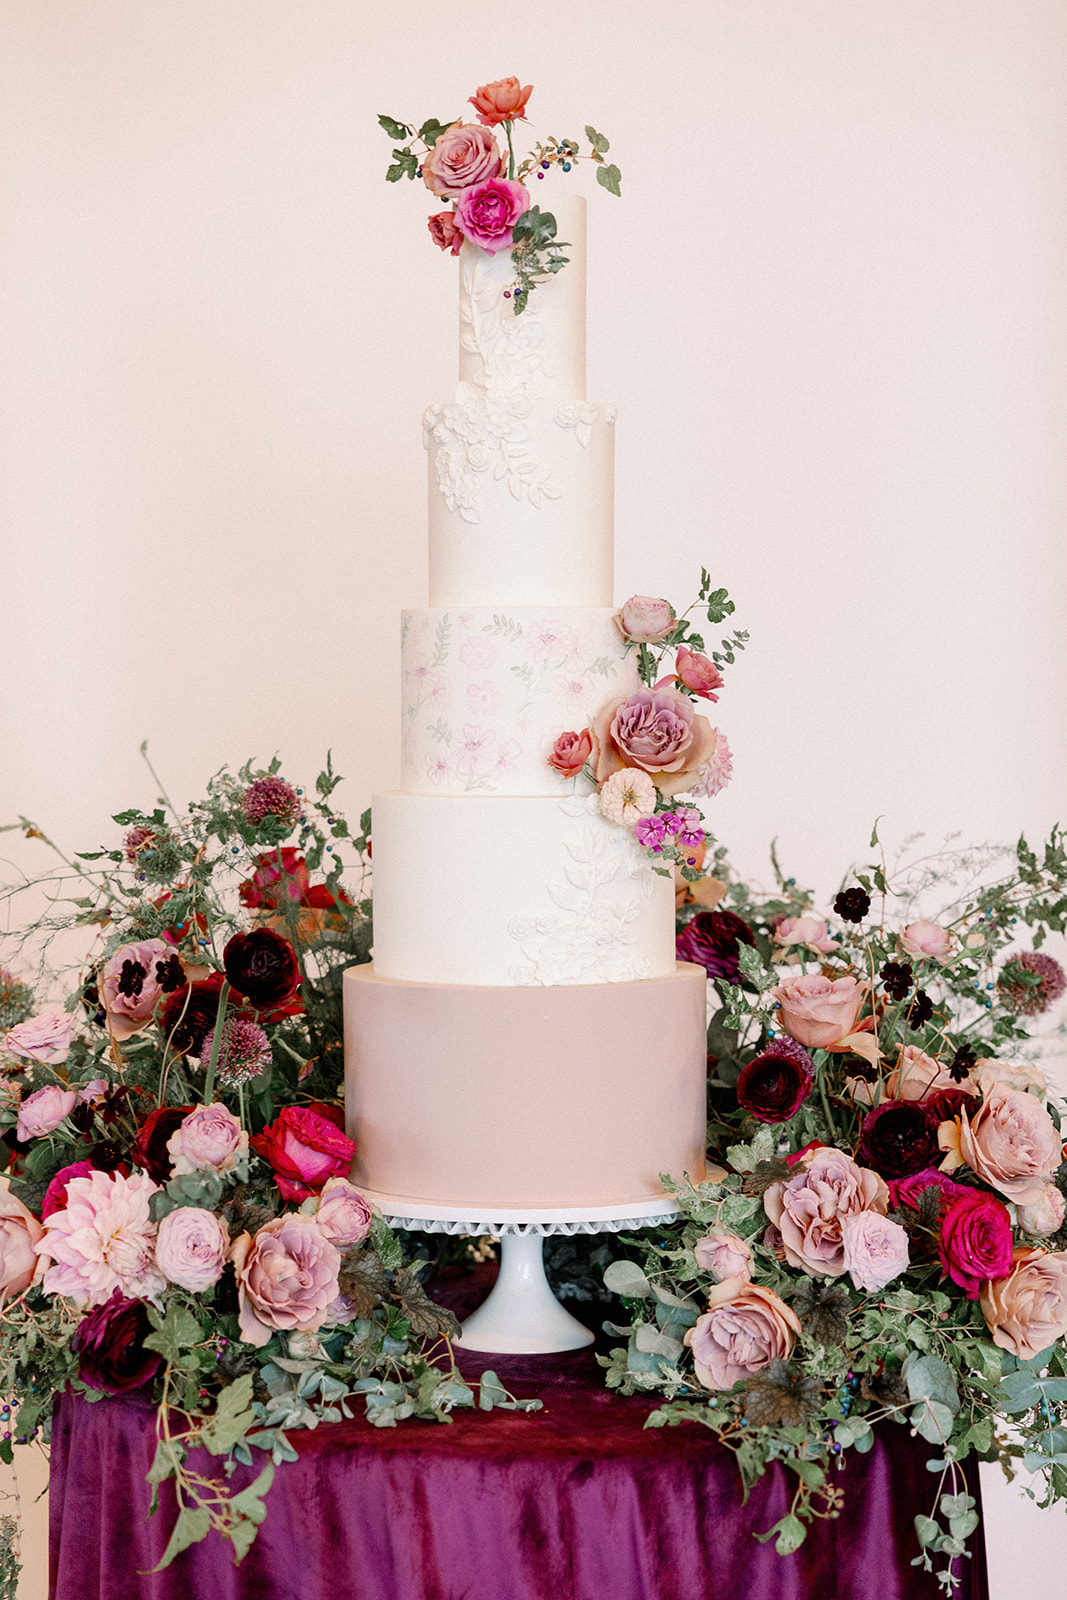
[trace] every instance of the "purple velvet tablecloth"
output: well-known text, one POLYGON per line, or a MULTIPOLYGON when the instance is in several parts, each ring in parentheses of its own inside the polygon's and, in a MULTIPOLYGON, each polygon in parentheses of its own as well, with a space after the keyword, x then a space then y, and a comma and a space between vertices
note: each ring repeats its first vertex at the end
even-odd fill
MULTIPOLYGON (((541 1357, 463 1356, 468 1377, 491 1365, 515 1394, 540 1394, 546 1407, 539 1413, 457 1413, 451 1426, 411 1422, 378 1431, 361 1419, 290 1434, 300 1462, 282 1465, 267 1499, 268 1517, 240 1569, 216 1535, 184 1553, 162 1575, 146 1576, 164 1550, 175 1513, 167 1485, 158 1514, 146 1521, 149 1492, 144 1479, 154 1451, 153 1410, 138 1400, 90 1402, 68 1394, 57 1401, 51 1476, 51 1600, 739 1600, 935 1600, 936 1579, 913 1566, 915 1513, 928 1510, 937 1479, 923 1465, 932 1449, 901 1426, 884 1427, 866 1457, 850 1451, 842 1518, 817 1523, 800 1552, 784 1558, 752 1537, 785 1514, 796 1478, 779 1469, 760 1482, 743 1507, 734 1459, 698 1424, 643 1431, 648 1402, 609 1396, 590 1352, 541 1357)), ((987 1600, 984 1556, 979 1539, 963 1568, 958 1600, 987 1600)), ((251 1481, 263 1460, 234 1474, 236 1483, 251 1481)))

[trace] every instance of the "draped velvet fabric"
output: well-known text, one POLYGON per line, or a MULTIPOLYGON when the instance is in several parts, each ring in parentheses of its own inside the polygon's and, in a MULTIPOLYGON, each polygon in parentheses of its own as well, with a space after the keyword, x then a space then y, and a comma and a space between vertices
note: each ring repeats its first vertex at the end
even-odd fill
MULTIPOLYGON (((455 1413, 451 1426, 415 1422, 377 1431, 362 1418, 289 1434, 300 1461, 281 1465, 267 1500, 268 1514, 250 1553, 238 1569, 217 1535, 184 1553, 163 1574, 145 1575, 163 1553, 174 1517, 173 1497, 165 1485, 158 1514, 146 1521, 149 1493, 145 1478, 154 1450, 153 1409, 142 1399, 87 1401, 69 1394, 57 1400, 51 1479, 51 1600, 740 1600, 936 1600, 937 1579, 915 1567, 914 1514, 928 1511, 938 1477, 924 1467, 933 1450, 902 1426, 884 1426, 867 1456, 850 1451, 841 1519, 818 1522, 799 1552, 784 1558, 753 1538, 787 1512, 796 1477, 780 1469, 761 1480, 744 1506, 734 1459, 698 1424, 644 1431, 649 1401, 610 1396, 590 1351, 538 1357, 462 1356, 468 1377, 491 1365, 513 1393, 543 1397, 541 1413, 455 1413)), ((963 1563, 958 1600, 988 1600, 981 1539, 963 1563)), ((259 1472, 263 1459, 233 1475, 240 1486, 259 1472)), ((218 1463, 200 1453, 199 1470, 217 1473, 218 1463)))

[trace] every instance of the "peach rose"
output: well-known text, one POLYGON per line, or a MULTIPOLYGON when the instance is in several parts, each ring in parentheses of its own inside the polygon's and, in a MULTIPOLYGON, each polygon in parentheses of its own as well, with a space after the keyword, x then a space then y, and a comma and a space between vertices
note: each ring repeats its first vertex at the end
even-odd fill
POLYGON ((889 1187, 878 1174, 857 1164, 848 1154, 833 1147, 818 1146, 805 1151, 792 1177, 772 1183, 764 1194, 764 1209, 772 1224, 779 1230, 787 1262, 798 1270, 818 1275, 839 1276, 846 1270, 846 1258, 842 1234, 842 1219, 868 1209, 884 1214, 888 1211, 889 1187))
POLYGON ((584 729, 579 732, 571 731, 559 734, 548 757, 548 764, 564 778, 572 778, 579 775, 592 754, 592 737, 588 729, 584 729))
POLYGON ((766 1367, 776 1358, 788 1359, 801 1328, 795 1313, 772 1291, 737 1276, 720 1282, 708 1295, 708 1310, 684 1336, 684 1342, 692 1350, 697 1379, 708 1390, 722 1390, 766 1367))
POLYGON ((523 118, 527 102, 532 92, 532 84, 521 88, 517 77, 512 76, 481 86, 468 101, 475 107, 479 122, 487 126, 494 126, 502 122, 523 118))
POLYGON ((785 946, 797 944, 802 944, 822 953, 832 951, 836 946, 836 942, 830 937, 827 920, 807 915, 792 918, 785 917, 774 930, 773 936, 775 941, 785 946))
POLYGON ((423 182, 431 192, 443 198, 456 198, 465 190, 502 174, 503 162, 495 139, 484 125, 455 123, 443 131, 422 163, 423 182))
POLYGON ((940 1124, 939 1143, 946 1154, 940 1169, 950 1172, 965 1162, 977 1176, 1020 1206, 1039 1206, 1047 1184, 1062 1161, 1062 1141, 1047 1111, 1033 1095, 994 1084, 986 1093, 980 1107, 969 1117, 965 1109, 956 1120, 940 1124))
POLYGON ((1020 1361, 1029 1360, 1067 1335, 1067 1254, 1033 1248, 1015 1247, 1012 1270, 1007 1276, 987 1281, 980 1296, 980 1307, 995 1344, 1011 1353, 1020 1361))
POLYGON ((853 1047, 845 1042, 856 1032, 860 1012, 870 986, 848 975, 832 981, 818 973, 788 977, 768 992, 779 1004, 778 1025, 793 1038, 808 1048, 848 1049, 853 1047))
POLYGON ((685 792, 696 779, 698 767, 714 753, 715 734, 707 719, 694 713, 692 703, 675 689, 663 688, 641 689, 627 697, 609 703, 594 717, 593 732, 598 754, 596 777, 601 786, 615 772, 625 767, 637 767, 649 772, 661 793, 668 795, 685 792))
POLYGON ((972 1094, 977 1093, 969 1081, 956 1082, 948 1071, 935 1060, 914 1046, 902 1046, 898 1055, 897 1064, 886 1080, 886 1098, 910 1101, 923 1101, 944 1089, 959 1089, 972 1094))
POLYGON ((34 1246, 44 1237, 45 1229, 21 1201, 11 1194, 8 1183, 5 1179, 0 1185, 0 1301, 10 1296, 20 1294, 30 1287, 39 1262, 34 1246))
POLYGON ((450 251, 453 256, 459 256, 464 240, 464 235, 455 222, 455 214, 449 210, 432 215, 428 220, 427 225, 434 243, 444 251, 450 251))
POLYGON ((901 935, 901 944, 908 955, 915 957, 923 957, 943 961, 948 954, 951 946, 951 936, 949 932, 936 923, 922 918, 907 925, 901 935))

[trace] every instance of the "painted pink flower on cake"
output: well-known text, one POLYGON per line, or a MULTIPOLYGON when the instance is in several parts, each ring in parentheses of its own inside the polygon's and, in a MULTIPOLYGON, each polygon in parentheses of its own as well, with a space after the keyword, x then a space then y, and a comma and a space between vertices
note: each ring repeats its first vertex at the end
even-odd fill
POLYGON ((225 1265, 230 1245, 228 1229, 222 1220, 212 1212, 196 1206, 180 1206, 166 1215, 159 1224, 156 1245, 156 1264, 169 1282, 195 1293, 200 1293, 218 1281, 225 1265))
POLYGON ((859 1166, 848 1154, 833 1147, 819 1146, 804 1152, 792 1177, 772 1183, 764 1194, 764 1210, 780 1234, 788 1263, 799 1270, 817 1275, 840 1276, 846 1269, 841 1220, 864 1210, 888 1211, 887 1183, 874 1171, 859 1166))
MULTIPOLYGON (((422 163, 423 182, 430 191, 442 198, 455 199, 466 190, 502 175, 503 165, 498 145, 486 126, 475 124, 453 123, 442 132, 422 163)), ((450 217, 452 213, 444 212, 442 217, 450 217)))
POLYGON ((987 1090, 980 1107, 970 1115, 964 1107, 955 1121, 941 1123, 938 1134, 941 1148, 947 1152, 941 1168, 949 1173, 965 1162, 978 1177, 1021 1206, 1040 1203, 1046 1184, 1062 1162, 1062 1141, 1049 1114, 1033 1095, 996 1084, 987 1090))
POLYGON ((597 780, 602 785, 612 773, 624 767, 637 767, 649 772, 661 793, 671 795, 688 790, 701 764, 714 752, 715 736, 706 719, 694 713, 691 701, 672 688, 640 689, 626 698, 608 703, 594 718, 593 733, 598 747, 597 780))
POLYGON ((1008 1351, 1021 1361, 1029 1360, 1067 1335, 1067 1254, 1033 1248, 1015 1247, 1012 1270, 1006 1275, 986 1283, 980 1297, 981 1310, 995 1344, 1008 1351))
POLYGON ((773 1359, 788 1359, 801 1329, 797 1315, 772 1291, 736 1276, 717 1285, 708 1296, 708 1310, 684 1336, 684 1343, 691 1348, 697 1379, 708 1390, 724 1390, 768 1366, 773 1359))
POLYGON ((239 1321, 243 1340, 261 1349, 277 1330, 313 1332, 322 1326, 330 1306, 339 1294, 340 1251, 324 1235, 313 1218, 298 1214, 284 1214, 265 1224, 254 1236, 244 1232, 233 1244, 231 1255, 238 1281, 239 1321))
POLYGON ((105 964, 100 981, 100 995, 107 1017, 109 1030, 115 1039, 122 1041, 145 1030, 152 1022, 158 1005, 165 996, 175 992, 185 983, 184 968, 173 950, 163 939, 153 939, 120 947, 105 964))
POLYGON ((490 678, 478 683, 469 684, 466 693, 466 699, 472 715, 491 718, 499 713, 503 698, 500 688, 490 678))
POLYGON ((47 1085, 27 1096, 20 1104, 15 1136, 23 1142, 48 1135, 55 1131, 74 1108, 77 1101, 76 1091, 63 1089, 57 1085, 47 1085))
POLYGON ((155 1262, 156 1225, 151 1221, 149 1204, 159 1187, 141 1172, 129 1176, 95 1171, 68 1181, 66 1208, 51 1215, 44 1223, 45 1235, 35 1247, 41 1258, 52 1263, 44 1273, 43 1286, 46 1293, 64 1295, 80 1306, 96 1306, 109 1298, 117 1287, 125 1297, 155 1299, 162 1293, 166 1281, 155 1262))
POLYGON ((522 87, 518 78, 512 76, 483 85, 469 99, 469 103, 475 107, 479 122, 487 126, 495 126, 503 122, 524 118, 526 105, 532 92, 533 85, 522 87))
POLYGON ((22 1293, 31 1285, 38 1267, 38 1257, 35 1247, 44 1236, 44 1227, 17 1197, 11 1194, 7 1179, 0 1183, 0 1301, 22 1293))
POLYGON ((648 644, 661 642, 673 631, 676 621, 674 610, 668 601, 657 597, 634 595, 624 603, 616 617, 616 623, 623 638, 631 642, 648 644))
POLYGON ((9 1053, 24 1060, 39 1062, 46 1065, 57 1065, 66 1060, 75 1030, 74 1017, 58 1008, 52 1008, 25 1020, 7 1032, 4 1038, 4 1046, 9 1053))
POLYGON ((531 205, 531 196, 522 184, 508 179, 496 178, 462 192, 457 203, 456 222, 466 238, 490 254, 511 249, 513 244, 512 230, 516 221, 531 205))
POLYGON ((493 730, 467 723, 462 730, 462 737, 454 756, 455 770, 467 779, 469 785, 488 775, 493 763, 496 734, 493 730))

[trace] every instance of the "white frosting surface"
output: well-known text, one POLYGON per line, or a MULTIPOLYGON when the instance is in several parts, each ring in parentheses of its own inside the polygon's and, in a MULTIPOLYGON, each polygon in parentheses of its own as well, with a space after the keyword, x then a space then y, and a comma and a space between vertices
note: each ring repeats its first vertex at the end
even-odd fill
POLYGON ((606 702, 634 691, 639 685, 635 650, 627 653, 610 609, 522 608, 499 606, 491 608, 412 610, 402 614, 402 788, 407 792, 439 794, 565 795, 574 791, 574 780, 561 777, 547 762, 559 734, 583 729, 606 702))

